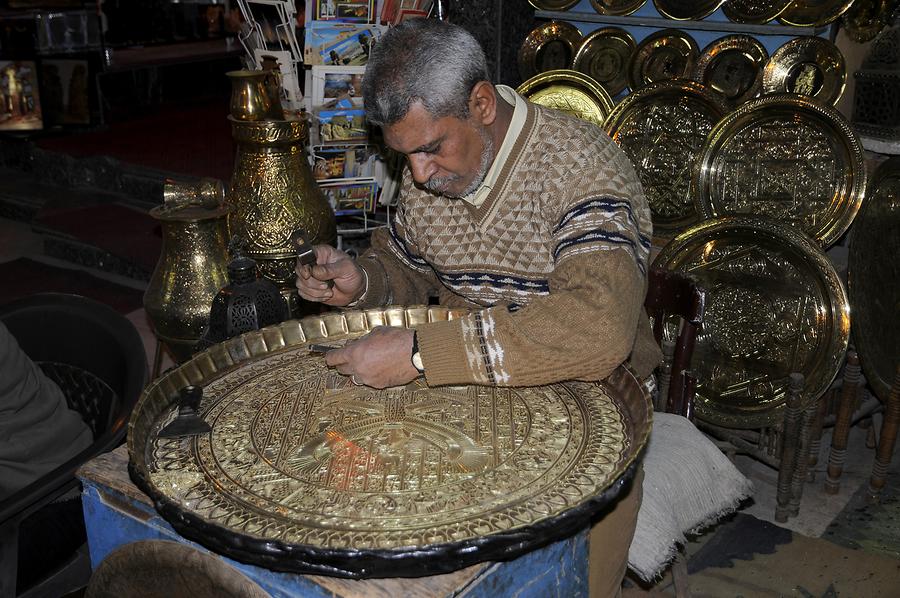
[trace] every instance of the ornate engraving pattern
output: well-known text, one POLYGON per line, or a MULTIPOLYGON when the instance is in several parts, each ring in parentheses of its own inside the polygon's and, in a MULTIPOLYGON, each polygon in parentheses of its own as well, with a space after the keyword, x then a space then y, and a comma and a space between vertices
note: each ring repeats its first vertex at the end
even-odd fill
MULTIPOLYGON (((525 389, 466 387, 432 389, 416 384, 381 391, 351 384, 347 378, 327 369, 321 357, 310 357, 304 347, 270 354, 208 383, 200 410, 213 432, 200 438, 153 440, 149 464, 153 482, 198 515, 245 534, 325 548, 390 548, 460 541, 528 525, 579 504, 610 483, 629 448, 623 416, 603 387, 584 383, 525 389)), ((174 414, 173 410, 155 424, 162 427, 174 414)))

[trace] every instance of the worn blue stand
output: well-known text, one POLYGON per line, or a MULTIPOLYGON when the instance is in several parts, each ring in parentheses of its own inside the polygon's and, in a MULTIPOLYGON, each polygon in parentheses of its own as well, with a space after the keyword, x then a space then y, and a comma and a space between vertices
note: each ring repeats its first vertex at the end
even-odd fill
MULTIPOLYGON (((487 562, 448 574, 412 579, 397 578, 359 581, 276 572, 216 555, 227 566, 235 568, 274 597, 292 596, 331 598, 353 595, 398 598, 405 596, 458 596, 464 591, 467 598, 498 598, 506 596, 522 598, 587 597, 587 530, 507 562, 487 562)), ((91 461, 77 473, 83 484, 82 498, 92 566, 94 570, 114 550, 126 544, 144 540, 167 540, 187 545, 211 555, 207 549, 180 536, 154 509, 148 497, 134 486, 127 475, 127 452, 121 448, 91 461)))

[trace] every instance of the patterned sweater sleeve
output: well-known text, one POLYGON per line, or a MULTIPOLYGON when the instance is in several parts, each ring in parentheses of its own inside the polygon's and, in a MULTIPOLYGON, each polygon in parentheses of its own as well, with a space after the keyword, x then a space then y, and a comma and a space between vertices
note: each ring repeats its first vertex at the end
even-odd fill
MULTIPOLYGON (((570 379, 601 380, 628 359, 634 345, 646 289, 646 274, 651 232, 649 210, 635 177, 625 176, 601 183, 603 177, 595 173, 582 173, 580 190, 563 190, 563 200, 554 199, 546 215, 555 223, 551 233, 556 267, 549 278, 550 294, 537 297, 520 309, 511 310, 504 306, 487 308, 455 321, 430 324, 418 334, 429 385, 476 383, 503 386, 524 386, 546 384, 570 379)), ((625 174, 633 172, 628 163, 625 174)))

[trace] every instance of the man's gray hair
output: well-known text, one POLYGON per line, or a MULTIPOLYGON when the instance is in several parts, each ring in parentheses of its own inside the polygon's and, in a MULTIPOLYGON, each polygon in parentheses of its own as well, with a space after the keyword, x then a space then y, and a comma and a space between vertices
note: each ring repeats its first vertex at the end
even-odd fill
POLYGON ((420 102, 433 118, 452 116, 463 119, 469 116, 469 95, 479 81, 489 81, 485 55, 477 40, 464 29, 456 25, 433 19, 413 18, 389 29, 375 44, 367 63, 362 88, 367 119, 374 125, 391 125, 403 119, 413 103, 420 102))

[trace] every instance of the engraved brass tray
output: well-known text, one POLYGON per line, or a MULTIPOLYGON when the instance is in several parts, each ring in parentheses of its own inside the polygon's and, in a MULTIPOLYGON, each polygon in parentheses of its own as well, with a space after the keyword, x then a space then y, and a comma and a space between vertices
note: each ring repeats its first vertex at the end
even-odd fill
POLYGON ((609 95, 614 97, 627 87, 627 78, 628 66, 635 47, 635 42, 632 36, 626 30, 616 27, 606 27, 596 30, 584 38, 577 49, 573 65, 574 69, 590 77, 602 85, 609 95))
POLYGON ((894 157, 880 165, 873 176, 867 192, 867 197, 856 219, 851 235, 849 255, 849 289, 853 318, 853 337, 867 381, 877 396, 886 404, 900 361, 900 271, 900 158, 894 157))
POLYGON ((727 112, 727 106, 720 96, 694 81, 674 80, 653 84, 627 96, 618 104, 607 120, 605 130, 623 149, 635 166, 650 206, 655 237, 666 240, 701 219, 690 194, 691 175, 694 162, 704 146, 707 135, 727 112))
POLYGON ((846 119, 836 110, 805 97, 791 94, 775 94, 750 101, 721 120, 709 135, 694 169, 692 180, 692 194, 698 211, 706 217, 736 214, 768 216, 796 226, 828 248, 848 229, 864 198, 866 177, 861 145, 846 119))
POLYGON ((690 78, 699 50, 695 40, 686 32, 676 29, 664 29, 650 35, 643 39, 636 47, 629 66, 629 87, 634 91, 654 82, 678 78, 690 78))
POLYGON ((613 109, 614 104, 606 90, 597 82, 590 77, 574 70, 562 69, 538 74, 520 85, 516 91, 531 102, 550 108, 562 111, 602 127, 606 119, 613 109))
POLYGON ((695 415, 711 423, 732 428, 757 428, 776 424, 781 421, 790 374, 797 371, 805 376, 802 400, 807 405, 827 390, 844 360, 849 338, 849 307, 843 284, 824 252, 811 239, 794 229, 769 218, 731 217, 707 220, 675 238, 657 257, 653 267, 692 273, 707 292, 703 328, 698 337, 691 367, 698 381, 695 415))
POLYGON ((662 15, 668 18, 678 20, 700 20, 713 13, 723 4, 725 0, 654 0, 654 4, 658 12, 662 15))
POLYGON ((765 93, 789 92, 813 97, 826 104, 834 105, 840 98, 844 90, 846 79, 846 70, 842 52, 831 42, 820 37, 807 36, 796 38, 785 43, 774 52, 765 67, 763 78, 763 86, 765 93))
POLYGON ((712 42, 700 53, 694 68, 693 79, 720 93, 735 106, 759 95, 762 89, 763 71, 768 59, 768 53, 765 48, 756 38, 746 35, 728 35, 712 42))
POLYGON ((647 0, 590 0, 592 6, 598 14, 607 15, 620 16, 629 15, 638 10, 647 0))
POLYGON ((518 53, 518 65, 520 75, 524 80, 544 71, 571 68, 576 50, 582 39, 580 31, 574 26, 564 21, 552 21, 541 25, 531 31, 526 37, 518 53))
POLYGON ((834 21, 847 11, 855 0, 795 0, 778 17, 781 22, 788 25, 798 26, 821 27, 834 21))
POLYGON ((459 316, 463 312, 424 306, 330 313, 287 322, 219 343, 153 382, 141 395, 129 424, 128 447, 132 480, 152 498, 158 511, 183 535, 229 557, 274 569, 355 578, 421 576, 452 571, 481 561, 510 558, 583 529, 594 514, 614 499, 632 477, 650 429, 650 397, 624 367, 601 383, 570 383, 528 388, 456 387, 427 388, 422 382, 381 391, 357 385, 325 366, 323 357, 307 350, 308 342, 339 344, 381 325, 413 326, 459 316), (212 431, 196 437, 159 439, 159 428, 174 417, 176 392, 188 383, 205 387, 199 412, 212 431))
POLYGON ((723 12, 729 20, 737 23, 748 24, 764 24, 778 17, 790 5, 792 0, 727 0, 722 6, 723 12))

